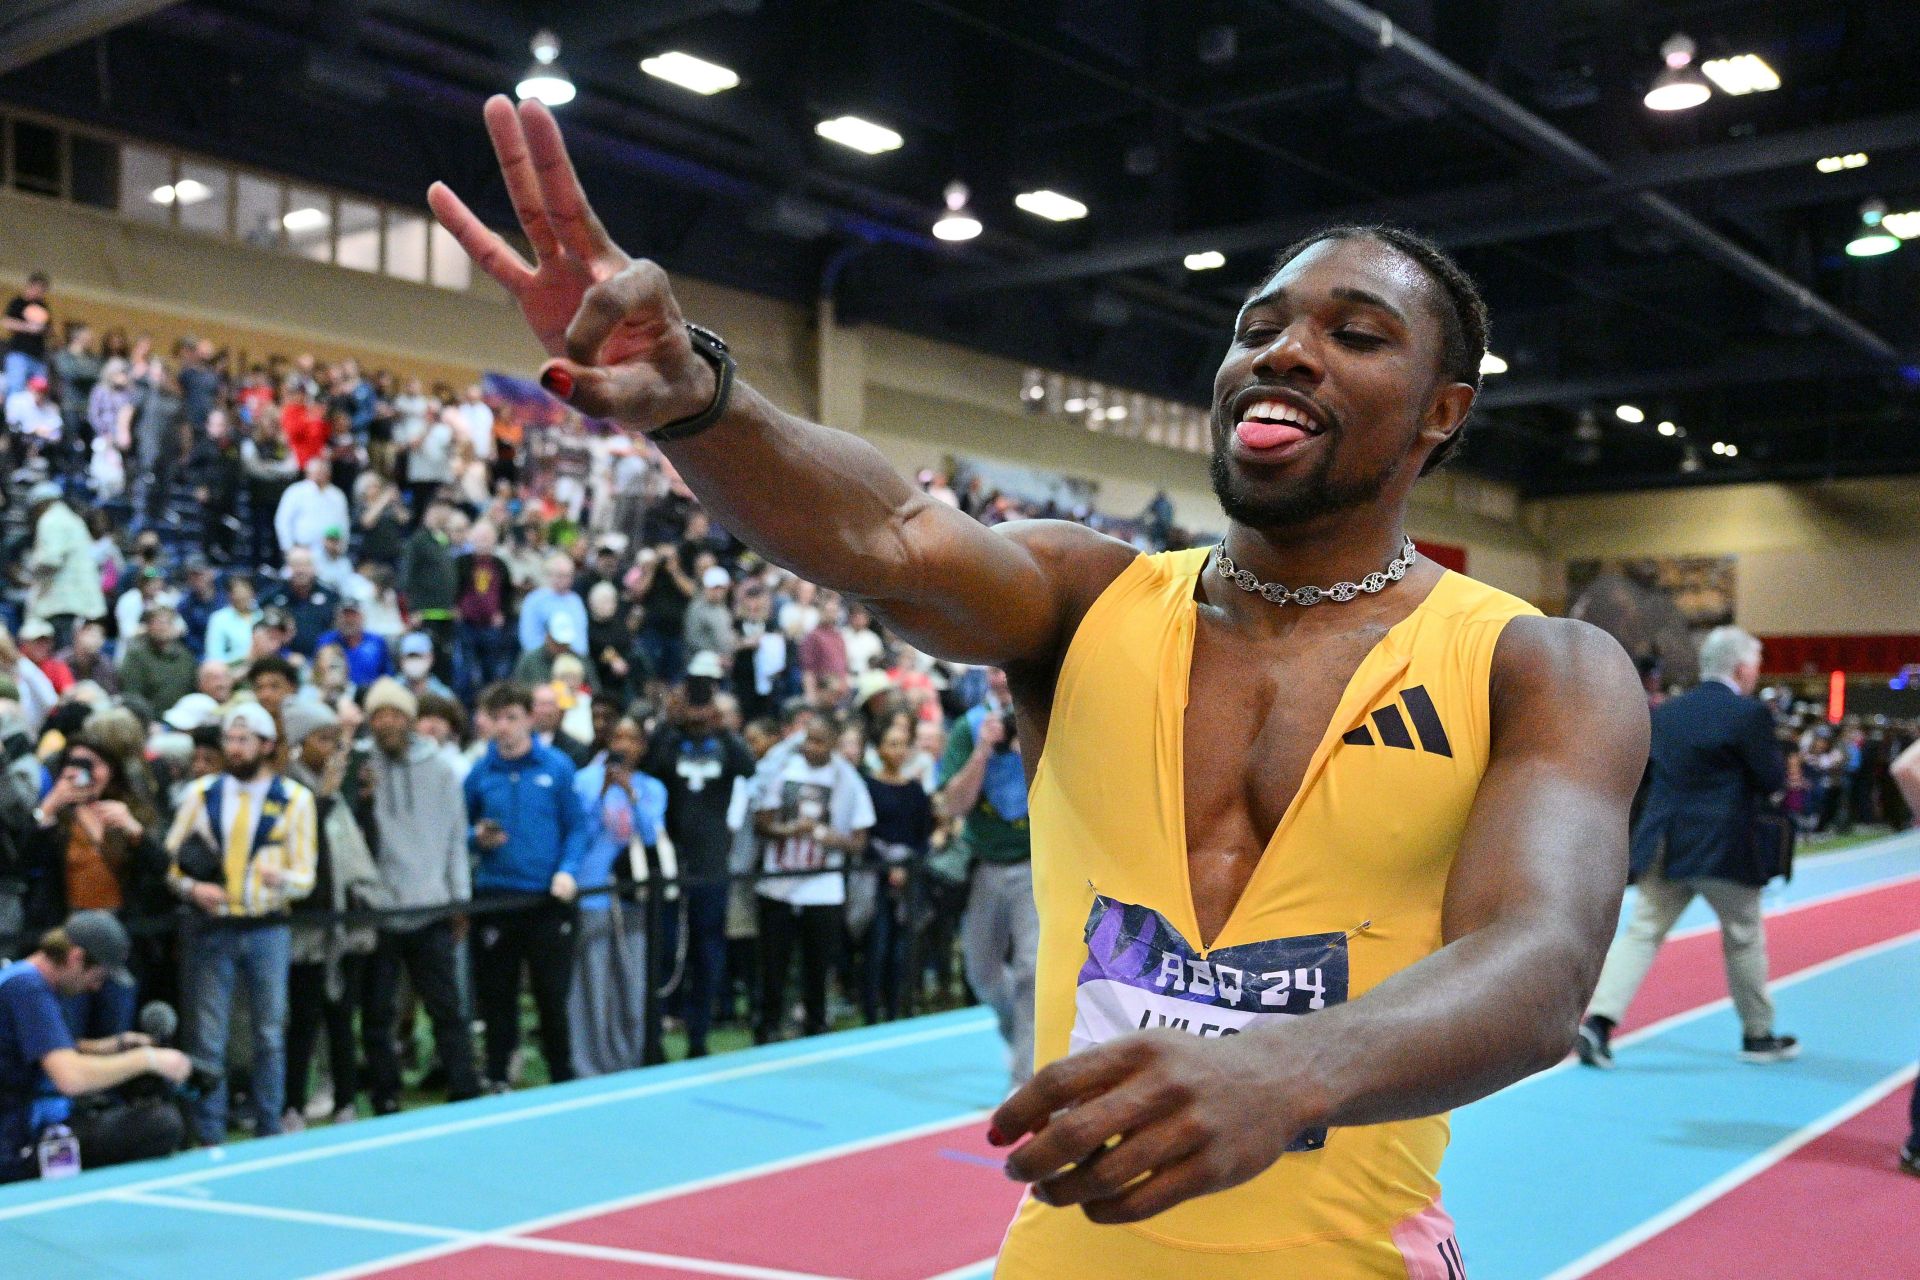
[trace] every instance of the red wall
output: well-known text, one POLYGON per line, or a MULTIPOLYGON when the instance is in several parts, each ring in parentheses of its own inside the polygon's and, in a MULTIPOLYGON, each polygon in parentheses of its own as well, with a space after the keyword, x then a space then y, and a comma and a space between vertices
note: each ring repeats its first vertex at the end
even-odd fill
POLYGON ((1920 634, 1841 636, 1763 636, 1763 675, 1794 675, 1842 670, 1850 674, 1894 674, 1907 664, 1920 663, 1920 634))
POLYGON ((1426 542, 1416 541, 1416 548, 1423 555, 1447 569, 1464 574, 1467 570, 1467 552, 1464 547, 1426 542))

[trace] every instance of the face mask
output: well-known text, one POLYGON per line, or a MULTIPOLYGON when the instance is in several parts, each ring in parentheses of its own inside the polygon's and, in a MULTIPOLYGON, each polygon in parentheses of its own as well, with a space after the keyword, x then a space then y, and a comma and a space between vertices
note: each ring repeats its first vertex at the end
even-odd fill
POLYGON ((432 658, 428 656, 409 656, 402 660, 402 670, 410 677, 417 678, 425 676, 432 669, 432 658))

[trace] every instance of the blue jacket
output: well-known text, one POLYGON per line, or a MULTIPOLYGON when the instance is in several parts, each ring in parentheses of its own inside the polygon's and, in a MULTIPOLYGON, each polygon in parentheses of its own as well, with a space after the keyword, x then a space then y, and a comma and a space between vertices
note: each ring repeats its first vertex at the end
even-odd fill
POLYGON ((1650 776, 1645 806, 1631 838, 1631 867, 1637 876, 1659 862, 1667 879, 1721 878, 1749 884, 1764 884, 1770 873, 1756 865, 1751 835, 1763 799, 1784 787, 1784 760, 1767 707, 1711 679, 1687 693, 1660 705, 1652 713, 1650 776))
POLYGON ((472 845, 477 861, 472 881, 478 891, 546 892, 555 873, 564 871, 578 880, 591 834, 575 785, 575 768, 563 753, 535 742, 529 754, 510 761, 500 757, 497 746, 490 746, 465 779, 465 796, 470 824, 491 818, 504 828, 509 838, 503 846, 489 852, 472 845))
MULTIPOLYGON (((662 781, 641 772, 632 776, 634 806, 623 790, 607 787, 604 752, 594 762, 578 772, 575 789, 580 796, 589 834, 589 849, 578 878, 581 890, 602 888, 616 882, 615 865, 628 854, 628 843, 616 837, 610 826, 618 812, 624 812, 644 845, 651 848, 657 845, 668 805, 668 792, 662 781)), ((610 907, 610 894, 602 893, 580 898, 581 911, 605 911, 610 907)))

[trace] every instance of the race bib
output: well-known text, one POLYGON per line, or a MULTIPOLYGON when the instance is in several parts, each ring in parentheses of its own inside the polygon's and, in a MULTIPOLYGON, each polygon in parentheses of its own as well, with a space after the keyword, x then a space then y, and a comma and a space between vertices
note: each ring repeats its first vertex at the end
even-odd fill
MULTIPOLYGON (((1078 976, 1075 1019, 1068 1051, 1073 1054, 1135 1031, 1165 1027, 1205 1038, 1233 1035, 1264 1022, 1301 1016, 1346 1001, 1349 981, 1347 933, 1327 933, 1275 939, 1216 949, 1204 958, 1156 911, 1097 895, 1085 927, 1088 956, 1078 976)), ((1326 1129, 1305 1132, 1288 1147, 1288 1151, 1314 1151, 1325 1145, 1326 1129)))

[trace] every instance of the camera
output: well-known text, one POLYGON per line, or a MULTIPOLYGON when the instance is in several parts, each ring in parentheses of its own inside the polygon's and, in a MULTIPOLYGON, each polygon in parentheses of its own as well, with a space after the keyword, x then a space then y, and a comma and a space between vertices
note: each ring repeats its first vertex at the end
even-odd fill
POLYGON ((74 774, 76 785, 81 789, 91 788, 94 784, 95 779, 93 771, 90 767, 77 767, 74 774))

